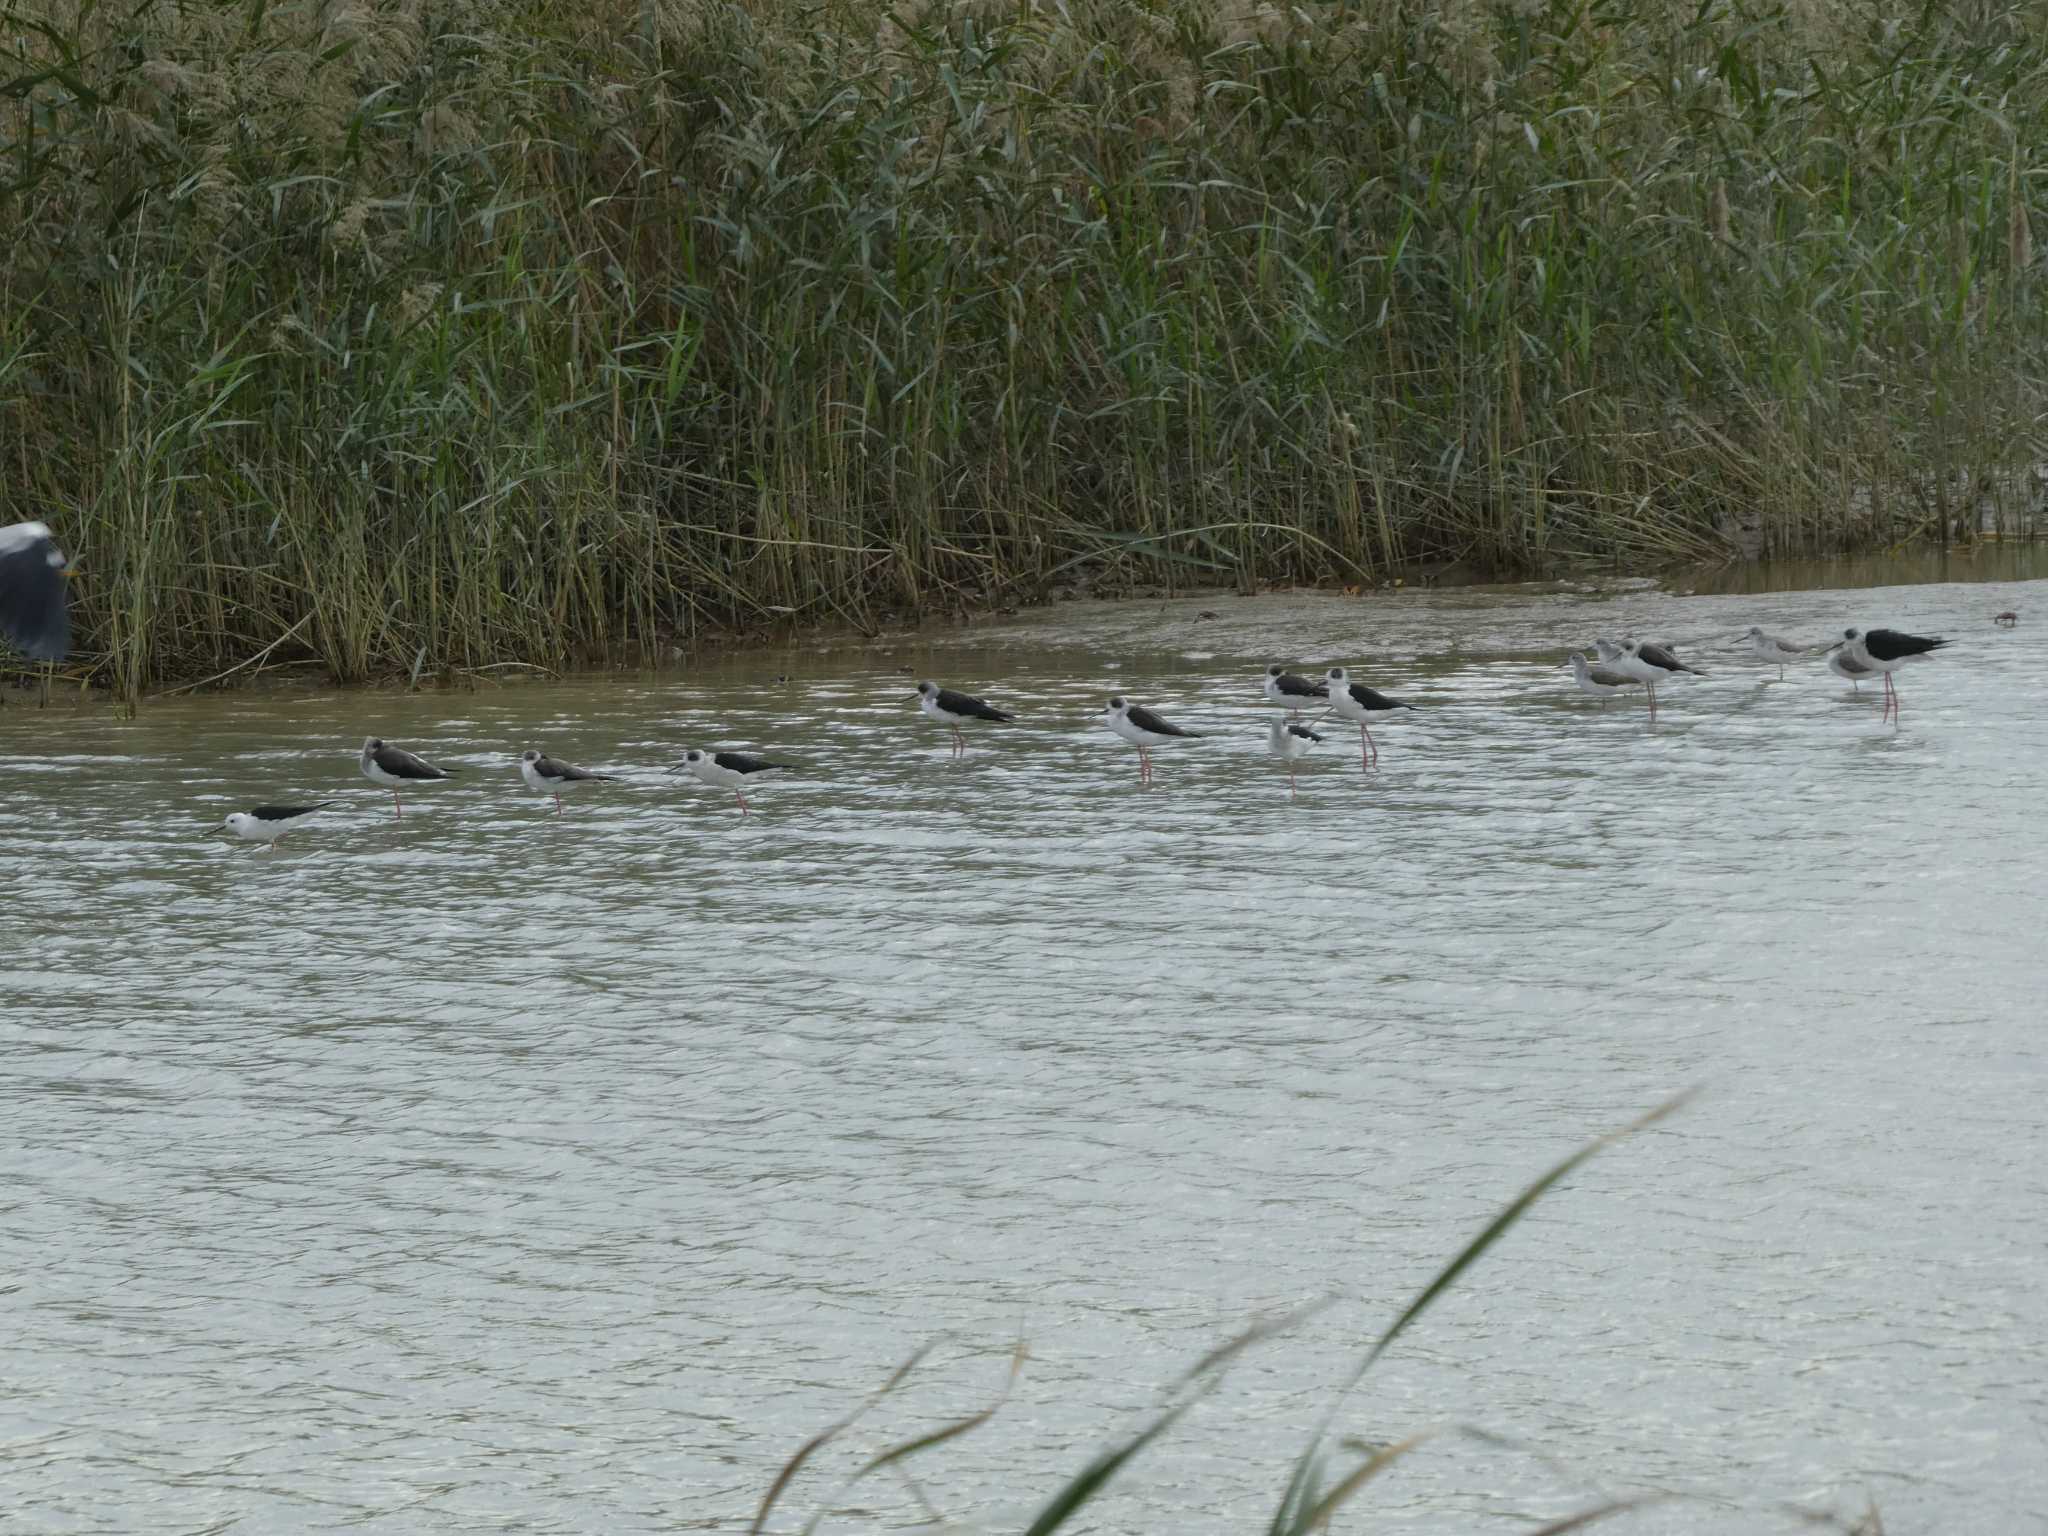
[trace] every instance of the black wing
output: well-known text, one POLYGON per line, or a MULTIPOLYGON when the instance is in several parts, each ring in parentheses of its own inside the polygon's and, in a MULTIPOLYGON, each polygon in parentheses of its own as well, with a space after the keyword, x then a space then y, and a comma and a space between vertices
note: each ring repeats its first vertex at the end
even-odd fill
POLYGON ((1319 743, 1325 740, 1324 736, 1304 726, 1298 725, 1290 725, 1285 728, 1289 734, 1301 739, 1319 743))
POLYGON ((69 623, 62 555, 46 532, 25 523, 0 528, 0 633, 32 659, 54 661, 62 659, 69 647, 69 623))
POLYGON ((1705 674, 1679 660, 1673 651, 1665 646, 1652 643, 1644 643, 1638 647, 1638 655, 1646 663, 1660 669, 1704 676, 1705 674))
POLYGON ((1126 718, 1139 729, 1151 733, 1175 737, 1195 737, 1200 734, 1173 725, 1143 706, 1133 705, 1128 708, 1126 718))
POLYGON ((306 806, 257 806, 250 814, 260 821, 270 822, 285 821, 310 814, 338 803, 334 801, 326 801, 306 806))
POLYGON ((1414 705, 1394 699, 1372 688, 1357 683, 1349 686, 1350 696, 1365 709, 1373 711, 1384 711, 1403 708, 1414 709, 1414 705))
POLYGON ((983 700, 941 687, 937 695, 937 703, 939 708, 953 715, 1002 722, 1013 720, 1012 715, 993 708, 983 700))
POLYGON ((1282 674, 1275 679, 1276 690, 1285 696, 1307 698, 1328 698, 1328 686, 1313 683, 1303 677, 1293 674, 1282 674))
POLYGON ((1952 643, 1944 639, 1923 637, 1893 630, 1880 628, 1868 631, 1863 636, 1863 646, 1875 660, 1892 661, 1912 656, 1926 654, 1952 643))
POLYGON ((569 782, 610 781, 612 776, 583 770, 568 764, 543 756, 533 764, 536 773, 544 778, 557 779, 569 782))
POLYGON ((437 780, 450 776, 450 772, 429 764, 414 754, 385 744, 372 753, 372 762, 384 772, 394 777, 412 780, 437 780))
POLYGON ((711 755, 711 760, 717 767, 730 771, 747 774, 784 769, 787 765, 777 764, 763 758, 749 754, 734 752, 716 752, 711 755))

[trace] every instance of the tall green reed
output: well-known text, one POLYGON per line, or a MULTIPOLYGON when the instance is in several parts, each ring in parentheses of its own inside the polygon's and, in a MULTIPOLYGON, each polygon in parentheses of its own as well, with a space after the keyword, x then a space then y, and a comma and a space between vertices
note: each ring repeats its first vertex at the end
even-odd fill
POLYGON ((710 631, 948 608, 1058 582, 1378 581, 1426 561, 1510 572, 2032 532, 2040 509, 2042 317, 2032 236, 2048 107, 2048 39, 2024 5, 1794 7, 1771 0, 1451 0, 1293 7, 1155 0, 912 4, 620 0, 572 13, 528 0, 227 8, 0 0, 12 57, 0 66, 10 248, 0 267, 1 407, 10 462, 0 514, 51 520, 81 558, 83 660, 124 691, 219 670, 279 642, 350 680, 432 666, 636 657, 710 631))

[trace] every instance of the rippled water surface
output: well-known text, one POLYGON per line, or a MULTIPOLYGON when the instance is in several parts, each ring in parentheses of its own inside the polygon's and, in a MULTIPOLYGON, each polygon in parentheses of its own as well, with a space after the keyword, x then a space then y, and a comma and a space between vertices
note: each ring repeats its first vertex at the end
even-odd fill
POLYGON ((1701 1098, 1566 1182, 1375 1367, 1336 1424, 1369 1440, 1470 1423, 1513 1443, 1443 1436, 1361 1495, 1351 1530, 1517 1530, 1607 1497, 1664 1489, 1685 1496, 1611 1526, 1640 1531, 1800 1530, 1782 1506, 1882 1512, 1888 1532, 2041 1530, 2048 1523, 2043 1022, 2048 586, 2034 583, 1700 596, 1502 591, 1071 606, 913 638, 732 657, 672 672, 409 695, 277 689, 151 705, 132 723, 95 710, 0 708, 10 773, 0 871, 10 942, 0 969, 0 1490, 10 1531, 742 1531, 783 1459, 935 1338, 920 1369, 794 1481, 776 1525, 833 1507, 826 1529, 911 1528, 936 1509, 964 1528, 1012 1529, 1197 1357, 1253 1318, 1334 1294, 1328 1311, 1252 1351, 1077 1527, 1134 1534, 1261 1530, 1296 1449, 1369 1340, 1516 1189, 1580 1143, 1692 1084, 1701 1098), (1385 726, 1372 776, 1341 729, 1304 767, 1298 803, 1265 752, 1257 673, 1271 660, 1338 662, 1424 708, 1385 726), (1903 727, 1813 664, 1778 678, 1726 645, 1750 622, 1814 640, 1849 622, 1950 633, 1955 649, 1903 676, 1903 727), (1712 676, 1666 692, 1661 716, 1575 697, 1556 662, 1599 632, 1674 640, 1712 676), (798 766, 742 819, 728 796, 663 774, 691 743, 760 748, 798 766), (956 765, 910 695, 925 674, 1016 708, 956 765), (1209 735, 1162 751, 1154 789, 1094 714, 1119 689, 1209 735), (994 1400, 1020 1337, 1032 1359, 988 1427, 846 1490, 865 1455, 994 1400), (273 855, 202 833, 230 808, 327 796, 343 804, 273 855), (461 770, 393 807, 354 771, 356 742, 373 730, 461 770), (528 744, 625 776, 551 815, 510 766, 528 744))

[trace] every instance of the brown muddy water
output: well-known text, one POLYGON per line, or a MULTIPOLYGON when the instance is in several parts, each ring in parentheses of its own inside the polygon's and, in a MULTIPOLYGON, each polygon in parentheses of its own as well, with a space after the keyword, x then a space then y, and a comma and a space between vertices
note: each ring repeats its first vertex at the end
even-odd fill
POLYGON ((1296 1449, 1368 1341, 1515 1190, 1572 1148, 1690 1084, 1707 1089, 1680 1117, 1598 1158, 1550 1198, 1382 1361, 1336 1425, 1367 1440, 1471 1423, 1513 1445, 1445 1436, 1366 1492, 1344 1530, 1518 1530, 1604 1497, 1667 1489, 1687 1497, 1610 1527, 1657 1533, 1802 1529, 1783 1509, 1882 1510, 1887 1531, 2021 1531, 2048 1525, 2043 989, 2048 583, 1933 581, 1889 588, 1674 595, 1639 586, 1064 606, 969 630, 723 657, 675 671, 414 695, 265 689, 108 713, 0 708, 10 779, 0 863, 11 943, 0 967, 0 1524, 20 1531, 741 1531, 783 1459, 940 1335, 920 1372, 797 1479, 776 1527, 832 1506, 823 1530, 916 1529, 927 1507, 891 1475, 839 1492, 864 1455, 992 1400, 1020 1336, 1033 1359, 993 1423, 915 1463, 918 1488, 959 1529, 1013 1530, 1173 1377, 1251 1318, 1334 1293, 1336 1305, 1251 1354, 1075 1527, 1142 1534, 1262 1530, 1296 1449), (1266 752, 1258 676, 1267 661, 1335 663, 1424 707, 1384 727, 1372 776, 1341 729, 1304 767, 1298 803, 1266 752), (1851 623, 1948 633, 1958 644, 1902 676, 1903 726, 1813 663, 1778 678, 1729 644, 1750 623, 1816 641, 1851 623), (1673 640, 1711 676, 1667 691, 1660 717, 1576 697, 1556 663, 1599 633, 1673 640), (761 749, 797 765, 743 821, 727 795, 663 773, 692 743, 761 749), (330 796, 344 805, 271 855, 202 832, 231 808, 330 796), (1095 714, 1119 690, 1208 735, 1160 750, 1154 789, 1095 714), (988 694, 1020 719, 975 730, 962 764, 913 705, 917 676, 988 694), (461 770, 392 810, 354 765, 372 731, 461 770), (624 776, 551 815, 512 768, 527 745, 624 776))

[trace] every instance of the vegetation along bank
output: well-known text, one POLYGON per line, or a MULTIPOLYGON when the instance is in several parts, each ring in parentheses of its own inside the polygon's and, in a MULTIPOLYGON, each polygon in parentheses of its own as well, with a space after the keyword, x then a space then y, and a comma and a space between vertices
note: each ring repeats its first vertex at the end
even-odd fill
POLYGON ((1505 573, 2030 531, 2039 509, 2044 318, 2033 233, 2048 171, 2048 29, 2035 5, 1735 0, 1299 0, 1046 0, 885 6, 872 0, 275 0, 236 5, 0 0, 8 249, 0 261, 0 517, 47 520, 78 559, 79 669, 129 694, 253 658, 316 659, 350 681, 425 666, 627 658, 716 629, 874 618, 1090 581, 1382 580, 1440 559, 1505 573))

